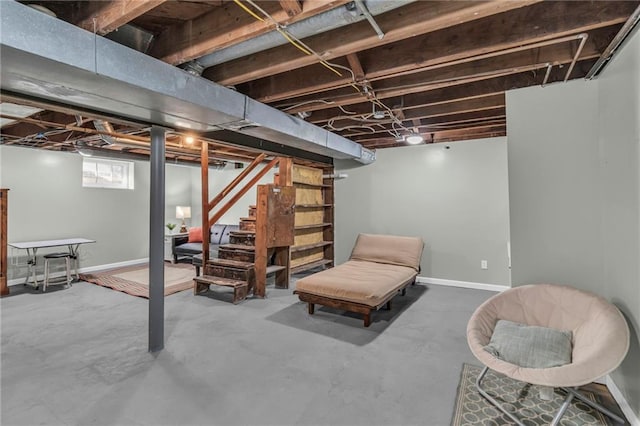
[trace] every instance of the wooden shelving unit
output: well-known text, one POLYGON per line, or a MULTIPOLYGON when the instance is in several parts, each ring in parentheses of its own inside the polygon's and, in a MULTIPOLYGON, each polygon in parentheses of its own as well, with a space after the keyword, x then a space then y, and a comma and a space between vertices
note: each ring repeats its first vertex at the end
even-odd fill
POLYGON ((334 236, 333 232, 334 214, 333 180, 329 179, 324 180, 322 176, 326 172, 322 169, 312 168, 298 165, 294 165, 292 175, 293 184, 296 189, 296 203, 294 245, 290 248, 291 264, 291 273, 297 273, 310 269, 324 266, 332 267, 334 260, 334 236))

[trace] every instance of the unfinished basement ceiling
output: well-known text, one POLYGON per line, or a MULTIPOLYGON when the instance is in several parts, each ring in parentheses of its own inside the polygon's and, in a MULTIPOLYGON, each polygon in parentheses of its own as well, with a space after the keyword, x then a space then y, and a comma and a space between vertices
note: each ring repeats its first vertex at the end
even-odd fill
MULTIPOLYGON (((612 52, 612 48, 637 19, 640 1, 438 1, 348 1, 344 0, 208 1, 119 0, 115 1, 22 1, 49 10, 61 19, 217 83, 356 142, 369 149, 408 145, 405 136, 418 133, 426 143, 502 136, 506 134, 505 91, 528 86, 554 84, 590 75, 612 52)), ((22 121, 5 125, 2 129, 3 143, 37 142, 38 135, 55 128, 22 121)), ((78 121, 72 113, 46 108, 36 113, 41 121, 68 124, 78 121)), ((129 134, 145 130, 120 122, 115 129, 129 134)), ((212 131, 203 136, 211 140, 224 140, 229 131, 212 131)))

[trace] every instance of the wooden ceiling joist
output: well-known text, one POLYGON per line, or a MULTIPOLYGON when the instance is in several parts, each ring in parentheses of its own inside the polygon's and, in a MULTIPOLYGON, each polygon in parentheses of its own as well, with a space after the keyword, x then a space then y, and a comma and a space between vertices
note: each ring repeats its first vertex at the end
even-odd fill
MULTIPOLYGON (((149 54, 171 64, 176 65, 195 59, 213 52, 239 43, 274 30, 274 23, 270 20, 259 21, 233 2, 229 2, 210 12, 188 21, 170 27, 159 35, 153 43, 149 54)), ((280 24, 290 24, 296 22, 345 4, 349 0, 314 0, 304 2, 301 12, 291 16, 275 2, 263 2, 262 7, 280 24)))
MULTIPOLYGON (((402 104, 406 114, 409 108, 432 105, 460 100, 473 99, 479 97, 500 94, 513 88, 540 85, 544 77, 544 73, 523 72, 500 77, 496 77, 478 81, 406 95, 388 99, 385 103, 392 108, 402 104)), ((314 111, 309 119, 316 123, 324 122, 336 117, 344 115, 342 111, 334 106, 330 109, 314 111)), ((363 102, 350 105, 345 109, 356 114, 366 114, 372 111, 371 102, 363 102)), ((576 72, 586 72, 596 59, 577 62, 576 72)), ((550 82, 561 80, 564 76, 557 67, 551 73, 550 82)))
MULTIPOLYGON (((476 37, 486 26, 486 22, 482 21, 463 24, 470 29, 459 35, 456 28, 444 30, 418 37, 386 47, 361 52, 359 56, 367 73, 367 80, 373 83, 379 80, 393 78, 399 79, 404 75, 433 70, 432 74, 439 76, 445 71, 437 69, 468 62, 477 62, 481 58, 486 58, 485 68, 501 69, 536 63, 564 63, 572 59, 580 40, 574 37, 588 29, 592 30, 581 55, 582 59, 598 55, 617 31, 624 20, 624 13, 614 8, 613 16, 596 15, 598 19, 583 13, 576 32, 572 32, 569 25, 560 26, 553 21, 555 15, 550 13, 543 25, 538 25, 529 32, 530 38, 522 32, 501 33, 505 28, 482 38, 476 37), (598 30, 593 26, 603 24, 598 30)), ((244 93, 260 101, 268 103, 348 86, 352 81, 347 72, 342 78, 326 71, 319 65, 313 65, 255 81, 238 88, 244 93)), ((554 2, 551 7, 555 9, 564 4, 554 2)), ((504 15, 523 13, 522 9, 504 15)), ((426 81, 422 74, 416 80, 426 81)), ((576 9, 580 10, 580 3, 576 3, 576 9)))
MULTIPOLYGON (((451 102, 447 104, 427 107, 410 109, 401 121, 411 121, 414 126, 420 126, 447 122, 464 118, 466 114, 474 114, 473 118, 484 117, 492 117, 496 115, 504 115, 504 110, 505 106, 504 95, 501 94, 456 102, 451 102), (418 124, 414 123, 418 120, 418 124)), ((332 121, 332 125, 338 128, 366 125, 379 129, 381 125, 387 128, 392 122, 390 118, 379 119, 370 119, 366 121, 356 120, 344 115, 340 119, 332 121)))
MULTIPOLYGON (((425 117, 415 118, 410 121, 411 124, 406 124, 407 127, 419 128, 419 132, 428 132, 433 128, 449 127, 463 123, 477 123, 482 120, 487 121, 504 121, 506 116, 505 106, 485 110, 473 111, 440 116, 436 117, 425 117)), ((389 137, 389 131, 393 130, 392 126, 388 123, 381 125, 373 125, 365 123, 359 123, 355 125, 368 126, 375 131, 366 131, 357 127, 350 131, 344 133, 346 137, 353 138, 360 136, 369 136, 373 134, 380 134, 389 137)))
MULTIPOLYGON (((475 111, 483 111, 505 106, 505 98, 504 94, 495 94, 471 99, 459 100, 455 100, 450 102, 408 109, 404 111, 402 120, 406 120, 421 119, 446 115, 457 114, 475 111)), ((333 121, 336 127, 343 127, 352 124, 362 124, 362 121, 354 121, 352 117, 348 115, 343 115, 333 121)), ((383 123, 390 122, 390 118, 386 118, 379 121, 383 123)), ((315 124, 323 125, 326 121, 316 121, 315 124)))
POLYGON ((167 0, 112 0, 110 1, 101 1, 81 2, 85 9, 80 11, 77 15, 81 17, 76 23, 76 25, 86 30, 102 35, 107 34, 126 24, 165 2, 167 0))
MULTIPOLYGON (((381 28, 388 28, 383 39, 379 39, 367 21, 362 21, 347 27, 326 32, 304 39, 305 43, 327 60, 398 41, 458 24, 464 22, 478 19, 536 3, 536 0, 523 0, 521 1, 456 2, 438 1, 419 1, 376 17, 376 21, 381 28)), ((288 45, 270 49, 209 68, 204 72, 203 76, 223 85, 233 85, 303 67, 318 62, 316 55, 305 55, 288 45)))
MULTIPOLYGON (((474 139, 479 139, 491 137, 506 136, 506 125, 482 125, 475 127, 470 127, 465 129, 447 130, 439 131, 427 134, 426 143, 434 143, 474 139)), ((409 146, 405 143, 398 144, 394 139, 382 138, 373 138, 366 140, 359 141, 363 146, 370 149, 383 148, 394 146, 409 146)))
POLYGON ((298 0, 279 0, 279 3, 282 9, 286 12, 289 17, 293 17, 302 13, 303 9, 301 2, 298 0))
MULTIPOLYGON (((546 69, 547 65, 568 65, 573 61, 571 49, 566 46, 549 46, 549 49, 541 49, 537 54, 530 52, 519 52, 495 58, 463 63, 442 69, 431 70, 406 76, 379 81, 373 87, 379 100, 385 99, 478 81, 502 75, 546 69)), ((330 108, 339 105, 345 106, 362 102, 363 95, 349 87, 293 99, 289 102, 301 105, 293 108, 289 103, 277 106, 281 108, 287 108, 287 112, 294 113, 301 111, 313 111, 330 108), (310 102, 315 99, 333 100, 333 105, 319 102, 310 102)), ((596 48, 583 49, 582 60, 595 58, 599 56, 596 48)))

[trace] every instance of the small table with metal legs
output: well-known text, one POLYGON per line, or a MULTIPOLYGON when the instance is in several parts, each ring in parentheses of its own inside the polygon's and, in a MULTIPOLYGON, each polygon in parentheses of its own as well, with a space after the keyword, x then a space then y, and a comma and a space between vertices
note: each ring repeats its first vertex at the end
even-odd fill
POLYGON ((96 241, 84 238, 69 238, 67 239, 36 241, 9 243, 8 245, 17 249, 25 249, 29 258, 28 263, 28 267, 29 267, 25 281, 25 285, 29 283, 30 276, 32 276, 33 282, 33 286, 37 289, 39 285, 37 279, 36 269, 37 261, 37 255, 38 249, 43 248, 60 247, 67 246, 70 258, 74 267, 76 279, 79 279, 78 268, 79 259, 78 252, 81 244, 94 243, 96 241))

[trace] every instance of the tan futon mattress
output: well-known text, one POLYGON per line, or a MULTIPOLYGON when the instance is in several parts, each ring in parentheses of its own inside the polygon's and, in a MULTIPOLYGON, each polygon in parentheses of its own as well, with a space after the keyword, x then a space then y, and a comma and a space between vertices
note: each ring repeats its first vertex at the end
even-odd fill
POLYGON ((308 293, 319 296, 342 300, 366 305, 372 307, 377 307, 385 302, 386 298, 391 294, 396 292, 409 282, 413 281, 417 274, 416 270, 412 267, 355 260, 350 260, 338 266, 309 276, 296 281, 296 291, 308 293))

